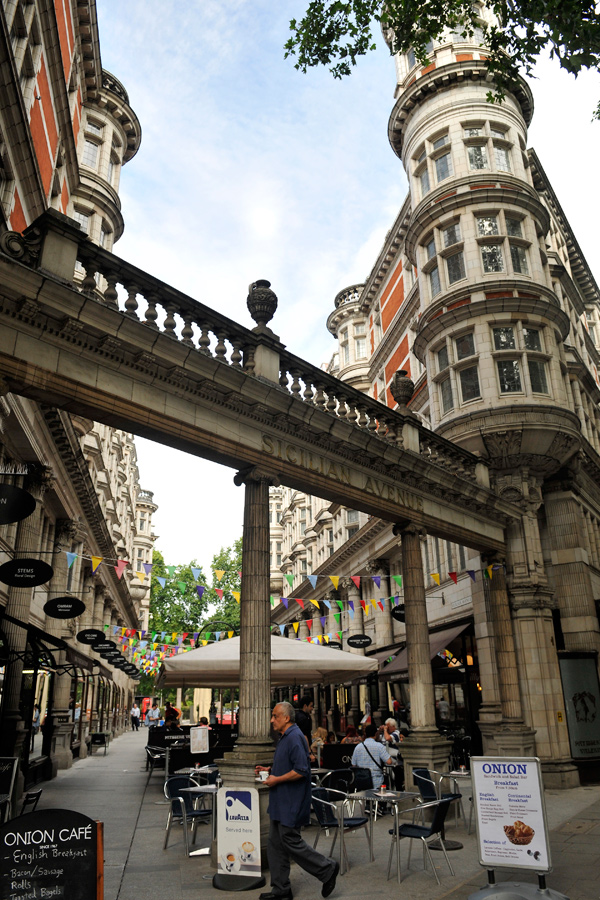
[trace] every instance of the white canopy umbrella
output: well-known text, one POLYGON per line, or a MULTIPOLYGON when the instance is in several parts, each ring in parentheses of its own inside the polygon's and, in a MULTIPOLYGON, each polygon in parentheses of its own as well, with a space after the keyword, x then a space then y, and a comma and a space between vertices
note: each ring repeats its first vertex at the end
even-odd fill
MULTIPOLYGON (((271 682, 272 686, 312 683, 334 684, 352 681, 378 670, 377 660, 318 644, 271 636, 271 682)), ((224 687, 237 686, 239 682, 240 654, 240 637, 233 637, 164 660, 158 675, 157 687, 224 687)))

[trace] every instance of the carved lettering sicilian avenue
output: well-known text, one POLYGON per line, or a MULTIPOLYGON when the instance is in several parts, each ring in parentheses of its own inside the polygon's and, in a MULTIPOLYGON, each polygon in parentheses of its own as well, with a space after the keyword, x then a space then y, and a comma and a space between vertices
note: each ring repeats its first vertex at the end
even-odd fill
POLYGON ((337 481, 340 483, 350 485, 350 471, 347 467, 334 462, 305 449, 296 447, 288 443, 263 434, 262 439, 264 452, 275 458, 281 459, 337 481))
POLYGON ((360 487, 365 491, 384 500, 389 501, 405 508, 417 511, 423 511, 423 503, 422 498, 409 492, 394 484, 376 479, 359 472, 354 472, 349 467, 341 465, 312 452, 264 434, 262 436, 263 452, 275 458, 280 459, 308 470, 333 479, 340 483, 360 487))
POLYGON ((386 482, 379 481, 367 475, 363 488, 365 491, 383 499, 388 500, 404 507, 417 511, 423 511, 423 506, 422 497, 409 493, 400 487, 386 482))

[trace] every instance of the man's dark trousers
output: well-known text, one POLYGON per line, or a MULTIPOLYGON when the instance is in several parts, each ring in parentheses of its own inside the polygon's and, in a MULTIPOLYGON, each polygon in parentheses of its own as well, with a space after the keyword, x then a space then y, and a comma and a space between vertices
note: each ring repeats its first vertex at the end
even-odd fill
POLYGON ((289 877, 291 860, 322 882, 327 881, 333 873, 334 861, 330 858, 324 856, 311 847, 301 836, 300 829, 287 826, 271 819, 267 851, 271 879, 272 893, 279 895, 286 895, 292 890, 289 877))

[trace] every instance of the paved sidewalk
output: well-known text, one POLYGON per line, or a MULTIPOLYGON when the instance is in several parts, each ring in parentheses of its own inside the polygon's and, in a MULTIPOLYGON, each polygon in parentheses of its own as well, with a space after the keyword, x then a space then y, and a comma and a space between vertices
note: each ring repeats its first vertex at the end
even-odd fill
MULTIPOLYGON (((212 885, 213 869, 208 858, 185 858, 180 827, 173 826, 168 850, 162 849, 167 811, 162 792, 162 773, 155 773, 146 788, 145 753, 146 731, 141 729, 112 741, 106 757, 101 749, 42 786, 44 791, 38 808, 69 808, 105 822, 105 900, 138 900, 146 894, 160 900, 194 900, 200 895, 219 897, 212 885)), ((453 816, 449 818, 448 837, 462 840, 464 848, 449 855, 456 875, 451 876, 441 853, 434 854, 441 883, 439 887, 431 874, 423 872, 420 850, 414 847, 410 871, 406 869, 407 849, 402 845, 402 886, 396 885, 395 876, 387 883, 386 874, 390 840, 391 818, 380 818, 375 825, 375 862, 370 864, 364 830, 346 838, 351 871, 339 879, 333 897, 361 900, 367 897, 402 893, 411 900, 464 900, 487 884, 487 875, 478 862, 476 837, 465 833, 464 825, 455 830, 453 816)), ((563 792, 548 791, 546 797, 554 872, 547 877, 547 887, 565 894, 571 900, 600 900, 600 785, 563 792)), ((300 900, 312 900, 320 895, 320 886, 295 865, 292 869, 293 894, 300 900)), ((534 874, 498 869, 497 880, 538 883, 534 874)), ((197 846, 206 846, 210 840, 210 824, 198 828, 197 846)), ((325 853, 329 850, 329 838, 323 837, 319 846, 325 853)), ((305 831, 306 840, 313 842, 314 827, 305 831)), ((256 900, 259 891, 248 891, 243 896, 256 900)))

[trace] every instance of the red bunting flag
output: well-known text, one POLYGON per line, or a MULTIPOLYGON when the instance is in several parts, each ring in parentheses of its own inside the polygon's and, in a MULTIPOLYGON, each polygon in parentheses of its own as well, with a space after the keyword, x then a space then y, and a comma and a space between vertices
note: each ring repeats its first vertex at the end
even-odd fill
POLYGON ((223 599, 224 590, 222 589, 215 588, 215 591, 221 600, 223 599))
POLYGON ((455 584, 457 584, 457 572, 448 572, 449 577, 450 577, 455 584))
POLYGON ((351 576, 351 579, 354 583, 357 588, 360 589, 361 583, 361 581, 360 576, 351 576))

